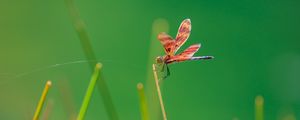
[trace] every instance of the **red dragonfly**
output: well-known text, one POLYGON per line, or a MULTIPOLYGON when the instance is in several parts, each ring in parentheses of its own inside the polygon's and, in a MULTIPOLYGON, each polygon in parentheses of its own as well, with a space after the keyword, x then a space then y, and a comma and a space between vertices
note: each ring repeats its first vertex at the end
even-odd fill
POLYGON ((167 75, 162 78, 164 79, 170 75, 168 64, 179 62, 182 62, 190 60, 205 60, 215 58, 212 56, 201 56, 193 57, 193 55, 197 52, 201 45, 200 44, 196 44, 192 45, 185 50, 181 53, 176 55, 175 54, 181 46, 185 43, 189 36, 191 31, 191 23, 190 19, 185 19, 181 24, 178 30, 178 32, 176 38, 174 39, 169 35, 168 34, 163 32, 158 35, 158 39, 161 43, 163 45, 166 55, 157 57, 156 60, 157 63, 161 65, 162 63, 163 65, 161 72, 165 71, 165 66, 167 69, 167 75))

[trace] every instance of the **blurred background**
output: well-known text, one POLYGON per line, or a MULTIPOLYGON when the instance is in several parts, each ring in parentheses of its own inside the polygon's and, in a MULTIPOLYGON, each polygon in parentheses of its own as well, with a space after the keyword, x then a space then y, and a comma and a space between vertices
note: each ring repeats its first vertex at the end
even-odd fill
MULTIPOLYGON (((101 0, 75 0, 74 4, 85 24, 85 28, 97 60, 103 64, 102 75, 105 80, 119 120, 137 120, 141 119, 138 93, 136 87, 138 82, 144 83, 149 106, 157 106, 156 95, 149 84, 154 84, 150 67, 156 56, 163 55, 163 49, 156 37, 158 32, 167 32, 174 37, 182 20, 190 18, 192 22, 192 31, 189 39, 179 52, 190 45, 196 43, 202 43, 201 49, 195 55, 214 55, 215 59, 207 61, 194 61, 170 65, 171 76, 164 81, 161 88, 168 117, 171 120, 255 120, 255 98, 258 94, 264 97, 264 119, 269 120, 295 120, 300 118, 300 35, 299 31, 300 25, 300 2, 295 0, 233 0, 229 1, 223 0, 216 1, 198 0, 175 1, 169 0, 150 0, 146 1, 130 0, 119 0, 115 1, 101 0)), ((89 60, 86 56, 79 38, 72 21, 72 17, 66 1, 62 0, 41 1, 37 0, 0 0, 0 119, 11 120, 32 119, 37 104, 46 81, 51 79, 53 85, 48 94, 45 107, 52 107, 49 116, 44 115, 40 118, 53 120, 72 119, 78 112, 91 76, 90 62, 96 60, 89 60)), ((96 87, 86 115, 86 120, 110 120, 97 85, 96 87)), ((160 109, 151 107, 150 120, 161 120, 160 109)))

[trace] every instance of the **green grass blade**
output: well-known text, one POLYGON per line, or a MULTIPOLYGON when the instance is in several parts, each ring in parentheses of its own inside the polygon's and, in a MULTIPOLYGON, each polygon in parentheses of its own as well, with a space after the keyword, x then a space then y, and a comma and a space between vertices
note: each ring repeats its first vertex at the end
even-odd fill
POLYGON ((92 48, 91 42, 86 29, 85 23, 80 17, 78 10, 75 5, 74 1, 72 0, 65 0, 67 7, 71 16, 71 19, 76 31, 82 46, 84 52, 86 57, 90 61, 90 67, 93 68, 97 61, 96 57, 92 48))
MULTIPOLYGON (((90 65, 91 69, 93 69, 93 68, 96 63, 97 59, 92 48, 92 46, 87 32, 85 26, 84 21, 81 19, 78 11, 74 4, 74 1, 72 0, 65 0, 73 23, 76 31, 80 39, 81 45, 87 59, 90 60, 91 60, 90 65), (94 60, 96 61, 91 61, 94 60)), ((101 78, 97 83, 98 89, 100 91, 108 116, 111 120, 118 120, 118 116, 109 91, 106 83, 105 79, 101 78)))
POLYGON ((138 83, 137 86, 138 93, 139 97, 140 104, 141 118, 143 120, 149 120, 149 115, 147 102, 144 89, 144 85, 142 83, 138 83))
POLYGON ((94 90, 94 88, 99 77, 100 71, 101 67, 102 69, 102 64, 98 63, 95 68, 94 72, 92 76, 88 87, 86 93, 82 104, 78 115, 77 118, 77 120, 83 120, 85 116, 85 114, 87 110, 90 100, 92 96, 92 94, 94 90))
POLYGON ((264 100, 263 96, 259 95, 257 97, 256 95, 255 102, 255 120, 264 120, 264 100))
POLYGON ((114 104, 113 104, 111 95, 109 94, 110 92, 109 93, 108 88, 106 82, 103 77, 102 75, 100 79, 97 83, 97 85, 99 89, 98 89, 100 92, 101 93, 104 104, 104 106, 106 109, 108 116, 110 120, 116 120, 120 119, 118 117, 118 115, 114 106, 114 104))

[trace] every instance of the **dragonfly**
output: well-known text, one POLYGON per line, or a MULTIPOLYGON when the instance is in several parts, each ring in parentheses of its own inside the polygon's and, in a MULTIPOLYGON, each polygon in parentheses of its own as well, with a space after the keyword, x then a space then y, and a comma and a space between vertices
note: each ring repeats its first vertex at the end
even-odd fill
POLYGON ((166 79, 169 75, 170 77, 170 71, 168 65, 173 63, 177 63, 186 61, 203 60, 213 59, 215 57, 211 56, 198 56, 194 57, 194 54, 198 51, 201 46, 201 44, 194 44, 190 46, 182 52, 178 54, 175 53, 179 50, 179 49, 187 40, 190 35, 191 29, 191 21, 190 19, 186 19, 184 20, 183 20, 179 28, 175 39, 174 40, 171 36, 164 32, 159 33, 157 38, 163 46, 164 50, 166 54, 163 56, 158 56, 156 59, 156 63, 160 66, 162 66, 161 71, 161 72, 166 73, 162 78, 162 79, 166 79))

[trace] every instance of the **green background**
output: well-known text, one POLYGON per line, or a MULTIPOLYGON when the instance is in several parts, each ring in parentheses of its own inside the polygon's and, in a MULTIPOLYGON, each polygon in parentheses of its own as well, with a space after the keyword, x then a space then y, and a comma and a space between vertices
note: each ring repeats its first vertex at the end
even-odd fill
MULTIPOLYGON (((300 119, 300 35, 299 31, 300 25, 300 2, 295 0, 233 0, 229 1, 223 0, 216 1, 202 0, 195 1, 191 0, 180 1, 168 0, 150 0, 146 1, 132 0, 87 0, 76 0, 75 3, 78 8, 81 17, 85 22, 87 31, 97 58, 103 65, 103 73, 109 89, 120 120, 140 120, 138 93, 136 89, 137 82, 147 83, 147 71, 151 70, 149 66, 149 59, 155 60, 149 57, 151 41, 153 37, 152 23, 158 19, 167 21, 170 35, 175 37, 179 24, 186 18, 190 18, 192 22, 192 34, 180 51, 194 43, 202 43, 201 49, 195 55, 213 55, 216 59, 208 61, 193 61, 170 65, 171 75, 163 84, 162 92, 169 120, 233 120, 254 120, 254 100, 256 95, 262 95, 265 99, 265 120, 283 120, 290 115, 300 119)), ((32 119, 37 103, 47 79, 54 83, 47 98, 53 105, 49 119, 55 120, 64 119, 69 119, 78 113, 86 89, 91 75, 90 67, 82 49, 81 43, 72 23, 65 1, 61 0, 50 0, 46 1, 34 0, 0 0, 0 119, 12 120, 23 119, 32 119), (76 61, 84 62, 72 63, 76 61)), ((108 119, 101 96, 96 89, 93 95, 86 117, 87 120, 99 119, 104 120, 108 119)), ((150 95, 148 91, 146 96, 150 99, 157 94, 150 95)), ((154 120, 160 119, 151 115, 154 120)), ((159 108, 156 113, 161 113, 159 108)), ((156 49, 163 49, 161 46, 156 49)), ((155 56, 164 55, 162 53, 155 56)), ((289 120, 294 120, 292 116, 289 120)))

